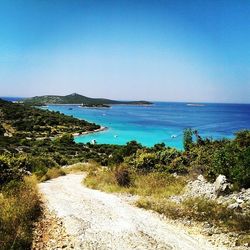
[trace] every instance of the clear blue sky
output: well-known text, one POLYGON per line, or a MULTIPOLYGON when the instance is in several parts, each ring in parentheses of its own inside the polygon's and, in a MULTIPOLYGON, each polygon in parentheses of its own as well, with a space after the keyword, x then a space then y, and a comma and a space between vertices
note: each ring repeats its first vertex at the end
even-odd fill
POLYGON ((48 94, 68 94, 76 92, 93 97, 104 97, 116 99, 138 99, 172 101, 239 102, 250 103, 250 0, 144 0, 110 1, 102 0, 98 1, 92 0, 0 0, 0 96, 30 96, 48 94))

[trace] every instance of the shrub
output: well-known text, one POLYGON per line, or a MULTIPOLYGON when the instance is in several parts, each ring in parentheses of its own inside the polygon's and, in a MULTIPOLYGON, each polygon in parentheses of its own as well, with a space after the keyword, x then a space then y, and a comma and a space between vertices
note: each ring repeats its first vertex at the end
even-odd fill
POLYGON ((1 249, 5 250, 14 249, 30 249, 32 241, 32 228, 34 220, 36 220, 40 214, 40 203, 38 194, 36 186, 36 179, 33 177, 25 177, 23 181, 13 181, 3 188, 2 194, 0 194, 0 235, 1 249))
POLYGON ((58 165, 54 160, 53 158, 48 155, 47 156, 43 155, 45 156, 38 156, 34 157, 30 156, 28 159, 28 170, 36 174, 38 178, 40 178, 46 174, 49 168, 53 168, 58 167, 58 165))
POLYGON ((55 138, 55 143, 67 144, 71 145, 69 144, 74 144, 74 138, 72 134, 64 133, 66 134, 64 134, 56 139, 55 138))
POLYGON ((115 172, 115 177, 117 182, 119 186, 128 187, 130 185, 131 181, 130 173, 127 167, 121 166, 117 168, 115 172))
POLYGON ((248 130, 243 130, 238 132, 237 131, 235 141, 237 144, 238 145, 241 147, 250 147, 250 131, 248 130))
POLYGON ((24 173, 25 172, 21 171, 25 169, 21 169, 16 166, 15 166, 13 158, 6 155, 0 155, 0 190, 2 185, 6 184, 12 180, 17 180, 17 181, 22 179, 24 173))
POLYGON ((217 175, 222 174, 226 176, 228 180, 237 186, 246 188, 250 187, 250 147, 242 148, 238 147, 235 142, 228 142, 225 146, 215 151, 212 158, 212 164, 209 170, 209 174, 215 178, 217 175))
POLYGON ((45 181, 56 178, 60 176, 66 175, 65 174, 65 172, 60 168, 50 168, 52 169, 48 169, 47 173, 43 176, 41 177, 40 181, 45 181))
POLYGON ((136 155, 134 161, 134 165, 137 171, 142 172, 148 172, 153 171, 157 162, 157 158, 155 153, 149 153, 142 150, 138 150, 136 153, 136 155))

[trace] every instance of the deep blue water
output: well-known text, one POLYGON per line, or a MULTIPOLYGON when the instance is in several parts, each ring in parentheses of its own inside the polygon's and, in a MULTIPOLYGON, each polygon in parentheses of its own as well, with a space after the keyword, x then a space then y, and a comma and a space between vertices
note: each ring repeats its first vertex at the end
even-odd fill
POLYGON ((84 143, 89 142, 94 139, 99 143, 120 144, 124 144, 129 141, 135 140, 146 146, 151 146, 157 143, 163 142, 167 145, 175 147, 179 149, 183 149, 182 139, 183 129, 188 128, 197 129, 203 137, 211 137, 215 139, 220 138, 232 138, 235 132, 242 129, 250 129, 250 104, 206 104, 203 106, 188 106, 187 103, 168 103, 158 102, 151 106, 136 106, 114 105, 109 109, 95 109, 83 108, 76 106, 62 106, 50 105, 49 110, 59 111, 68 115, 72 115, 77 118, 87 120, 108 127, 108 130, 103 132, 77 137, 75 141, 84 143), (172 138, 173 135, 177 137, 172 138))
POLYGON ((14 101, 19 101, 23 99, 22 97, 0 97, 0 98, 4 100, 13 102, 14 101))

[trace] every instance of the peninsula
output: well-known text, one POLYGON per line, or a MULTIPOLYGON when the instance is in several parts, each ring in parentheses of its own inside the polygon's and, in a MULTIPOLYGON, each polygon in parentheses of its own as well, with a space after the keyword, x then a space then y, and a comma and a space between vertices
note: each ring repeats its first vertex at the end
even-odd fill
POLYGON ((146 101, 121 101, 113 100, 102 98, 92 98, 88 97, 75 93, 66 96, 52 95, 37 96, 30 98, 26 98, 22 100, 23 103, 33 105, 37 105, 58 104, 62 104, 60 105, 66 104, 77 105, 81 105, 89 107, 93 106, 112 105, 116 104, 135 105, 150 105, 153 103, 146 101))

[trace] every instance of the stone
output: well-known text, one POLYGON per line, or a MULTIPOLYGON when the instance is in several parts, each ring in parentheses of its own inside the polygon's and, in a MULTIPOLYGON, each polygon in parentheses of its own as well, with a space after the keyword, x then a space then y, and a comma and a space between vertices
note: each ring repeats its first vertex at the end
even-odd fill
POLYGON ((175 178, 176 177, 178 176, 176 172, 172 174, 175 178))
POLYGON ((218 196, 222 194, 225 194, 229 192, 230 190, 230 185, 227 181, 226 176, 222 175, 219 175, 216 179, 215 183, 214 181, 215 191, 217 195, 218 196))
POLYGON ((233 210, 241 210, 241 208, 240 203, 239 205, 236 201, 236 203, 231 204, 227 206, 228 209, 233 210))
POLYGON ((200 174, 197 178, 197 180, 204 182, 205 182, 205 178, 201 175, 200 174))
POLYGON ((212 226, 210 223, 206 222, 205 222, 203 226, 205 228, 211 228, 212 226))
POLYGON ((239 198, 237 199, 236 200, 237 203, 241 204, 245 201, 239 198))

